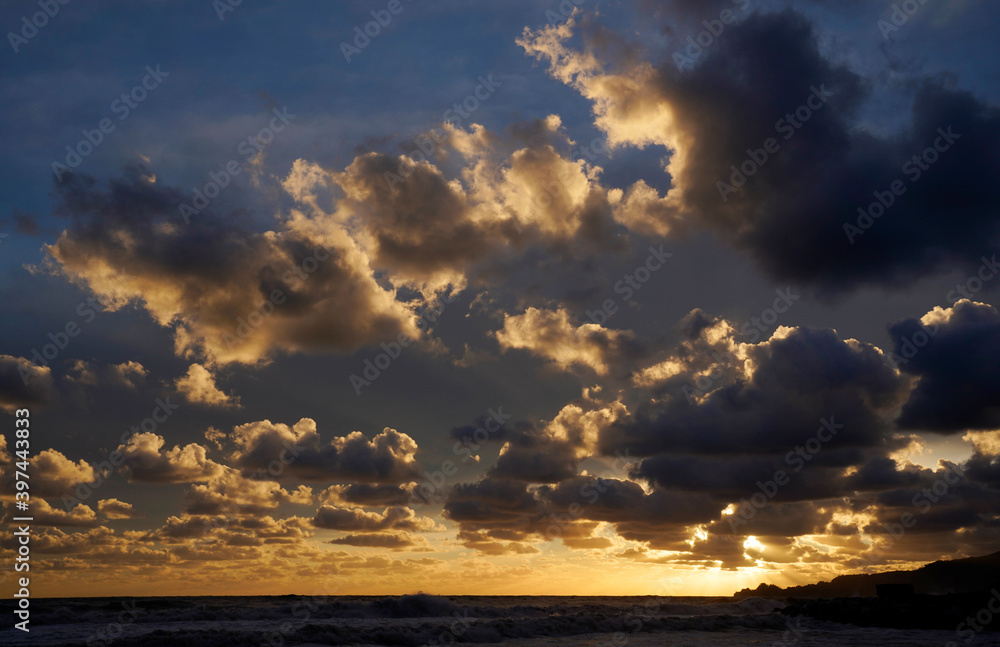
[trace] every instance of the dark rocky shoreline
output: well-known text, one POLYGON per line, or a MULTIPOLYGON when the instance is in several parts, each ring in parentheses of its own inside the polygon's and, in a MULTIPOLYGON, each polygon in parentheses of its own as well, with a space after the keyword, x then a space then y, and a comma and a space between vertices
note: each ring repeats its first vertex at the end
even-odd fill
POLYGON ((780 612, 784 614, 794 616, 804 615, 815 619, 867 627, 877 627, 901 629, 927 629, 979 631, 1000 631, 1000 613, 989 608, 1000 610, 1000 589, 996 588, 987 591, 940 595, 915 595, 897 598, 862 598, 858 597, 823 599, 789 599, 789 605, 780 612))

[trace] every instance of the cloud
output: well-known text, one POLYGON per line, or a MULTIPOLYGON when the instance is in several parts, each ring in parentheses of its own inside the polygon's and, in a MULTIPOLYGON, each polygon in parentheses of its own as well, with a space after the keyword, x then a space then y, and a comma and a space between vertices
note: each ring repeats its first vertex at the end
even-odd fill
POLYGON ((353 534, 331 540, 327 543, 338 545, 344 545, 368 547, 387 548, 393 550, 400 550, 408 548, 425 547, 427 543, 425 539, 405 532, 396 533, 371 533, 353 534))
POLYGON ((689 341, 665 361, 676 368, 652 384, 658 399, 642 404, 632 416, 605 429, 600 442, 605 453, 627 447, 634 456, 673 452, 725 455, 782 455, 814 433, 825 417, 845 426, 836 438, 838 449, 873 447, 882 443, 897 408, 908 393, 908 381, 899 378, 881 350, 870 344, 840 339, 833 330, 779 327, 770 340, 755 344, 735 343, 731 324, 703 328, 698 343, 689 341))
POLYGON ((437 525, 428 517, 419 518, 412 509, 404 506, 396 506, 388 507, 381 513, 365 511, 359 508, 349 508, 324 505, 318 509, 313 520, 313 525, 318 528, 346 531, 360 531, 405 530, 423 532, 437 529, 437 525))
POLYGON ((294 490, 286 490, 273 481, 247 479, 237 470, 227 467, 223 467, 202 483, 194 484, 185 494, 185 513, 192 515, 216 515, 221 514, 241 516, 262 514, 275 509, 282 503, 309 504, 313 503, 313 493, 309 487, 301 485, 294 490))
MULTIPOLYGON (((75 463, 57 450, 47 448, 29 459, 30 490, 32 497, 59 497, 69 494, 77 485, 94 482, 97 478, 97 473, 89 464, 82 460, 75 463)), ((0 469, 0 481, 3 493, 15 493, 13 459, 7 447, 5 437, 0 436, 0 459, 4 459, 0 469)))
MULTIPOLYGON (((599 182, 601 168, 571 156, 572 140, 562 131, 559 116, 553 116, 513 125, 503 133, 494 133, 475 123, 467 131, 448 123, 432 131, 438 163, 375 152, 360 154, 341 172, 324 170, 314 163, 298 160, 283 186, 298 204, 292 221, 322 223, 323 228, 345 231, 370 260, 370 268, 396 287, 420 291, 426 301, 445 292, 480 287, 523 285, 525 294, 539 292, 538 272, 575 278, 579 290, 579 269, 601 254, 618 254, 626 249, 624 230, 614 222, 608 191, 599 182)), ((546 288, 566 292, 562 281, 549 281, 546 288)))
POLYGON ((134 508, 132 504, 112 498, 113 499, 103 499, 98 502, 98 509, 100 514, 107 519, 112 520, 139 518, 142 516, 134 508))
MULTIPOLYGON (((567 545, 573 547, 573 540, 588 540, 600 522, 611 523, 623 538, 650 543, 658 547, 666 546, 672 531, 682 532, 687 526, 716 518, 721 508, 706 496, 655 490, 647 494, 639 483, 615 479, 602 479, 582 475, 565 479, 558 484, 530 487, 522 483, 488 477, 476 483, 459 484, 450 492, 444 507, 444 515, 460 526, 459 539, 469 547, 489 553, 524 552, 532 542, 569 539, 567 545), (497 542, 513 542, 522 545, 516 548, 497 542)), ((577 541, 575 547, 594 548, 596 541, 577 541)))
POLYGON ((264 420, 235 427, 230 438, 237 447, 231 454, 232 464, 247 473, 257 472, 263 477, 275 461, 282 466, 279 477, 318 481, 356 481, 373 483, 396 484, 417 480, 420 475, 415 456, 418 448, 416 443, 409 435, 387 428, 370 439, 358 431, 335 437, 325 444, 321 441, 315 421, 305 417, 293 426, 264 420))
POLYGON ((344 503, 368 507, 385 505, 396 506, 404 504, 411 500, 416 487, 416 481, 399 485, 393 484, 354 483, 343 485, 333 485, 319 494, 319 500, 328 504, 337 504, 344 503))
POLYGON ((594 322, 575 326, 570 321, 568 312, 564 309, 552 310, 542 310, 532 307, 519 315, 505 315, 503 328, 494 334, 502 349, 525 349, 549 360, 561 369, 568 370, 574 367, 585 367, 600 375, 607 374, 611 364, 621 358, 639 354, 642 350, 631 332, 606 329, 594 322))
POLYGON ((217 388, 214 375, 202 365, 195 363, 190 366, 185 376, 178 378, 174 383, 176 388, 189 402, 220 407, 240 407, 240 398, 228 395, 217 388))
POLYGON ((518 42, 528 55, 545 62, 552 76, 575 89, 592 104, 595 125, 606 133, 611 147, 661 147, 669 151, 670 189, 660 198, 641 180, 617 197, 616 219, 641 231, 668 236, 701 227, 717 232, 754 257, 769 275, 810 283, 830 292, 841 292, 869 284, 900 286, 927 275, 957 266, 971 269, 1000 232, 992 188, 995 150, 1000 142, 1000 110, 932 75, 916 78, 907 122, 901 132, 878 136, 866 127, 860 109, 870 97, 872 82, 820 53, 816 28, 801 15, 789 10, 777 13, 756 12, 735 24, 690 69, 680 70, 672 60, 651 66, 636 48, 585 20, 581 26, 574 19, 535 31, 527 29, 518 42), (844 224, 857 225, 859 209, 866 210, 898 180, 905 190, 862 235, 849 236, 844 224), (743 182, 733 170, 748 160, 748 150, 761 149, 769 138, 779 147, 743 182), (608 42, 618 42, 625 53, 613 58, 605 55, 608 42), (573 49, 567 43, 576 31, 583 33, 583 48, 573 49), (928 155, 934 162, 905 163, 937 144, 928 155), (964 196, 959 206, 953 200, 957 192, 964 196), (950 226, 941 227, 945 212, 950 226))
POLYGON ((585 397, 564 406, 553 420, 538 427, 529 423, 518 423, 507 433, 496 464, 487 474, 492 478, 511 479, 534 483, 556 483, 576 475, 580 461, 595 452, 600 431, 628 412, 620 402, 605 404, 589 397, 585 397))
POLYGON ((77 359, 72 361, 71 365, 66 374, 66 379, 74 383, 87 386, 96 386, 98 383, 98 377, 93 365, 89 362, 77 359))
POLYGON ((936 307, 921 318, 906 319, 891 326, 889 330, 893 342, 892 357, 902 372, 919 378, 899 417, 898 424, 903 428, 932 430, 944 433, 959 433, 969 429, 983 430, 1000 428, 1000 376, 996 369, 1000 361, 1000 312, 993 306, 962 299, 949 308, 936 307))
POLYGON ((97 387, 108 384, 134 389, 143 381, 148 372, 139 362, 131 361, 113 365, 103 366, 80 359, 76 359, 71 362, 64 378, 73 384, 90 387, 97 387))
POLYGON ((120 445, 117 449, 123 456, 122 472, 132 481, 160 483, 180 483, 206 481, 219 474, 223 468, 207 457, 207 450, 202 446, 192 442, 184 447, 176 446, 164 452, 164 438, 154 433, 143 433, 133 434, 126 444, 120 445))
POLYGON ((54 384, 50 368, 37 366, 26 358, 0 354, 0 409, 8 413, 13 413, 19 408, 43 405, 52 401, 55 396, 54 384))
MULTIPOLYGON (((30 510, 32 519, 32 525, 60 527, 93 527, 98 525, 97 516, 90 507, 82 504, 74 506, 71 510, 67 511, 52 508, 46 500, 36 496, 32 501, 30 510)), ((11 507, 7 516, 6 523, 12 523, 12 517, 24 515, 16 511, 11 507)))
POLYGON ((201 215, 186 224, 176 211, 186 197, 177 190, 149 182, 145 169, 133 166, 120 178, 102 186, 90 178, 74 173, 56 185, 57 212, 68 219, 68 226, 45 252, 62 273, 96 293, 106 310, 117 310, 132 302, 141 305, 158 324, 173 329, 177 354, 221 363, 266 361, 277 352, 347 352, 369 344, 395 339, 401 332, 419 338, 412 312, 373 279, 367 259, 347 236, 323 229, 300 214, 273 231, 257 232, 240 229, 221 219, 201 215))
MULTIPOLYGON (((997 312, 984 305, 965 303, 889 329, 899 353, 901 336, 933 323, 939 332, 899 372, 889 351, 823 329, 779 327, 769 340, 743 343, 731 322, 695 309, 675 326, 673 346, 646 345, 644 354, 609 356, 606 375, 631 373, 632 388, 607 400, 598 389, 586 389, 581 400, 568 404, 550 423, 507 425, 497 464, 478 482, 457 484, 449 490, 442 514, 458 526, 458 540, 467 547, 494 556, 530 550, 534 544, 557 539, 577 550, 606 550, 624 541, 669 554, 651 559, 658 563, 745 566, 760 558, 777 564, 829 559, 799 538, 813 536, 848 555, 869 554, 869 547, 842 535, 885 534, 871 525, 894 522, 904 512, 915 513, 913 498, 943 478, 944 469, 930 470, 902 459, 914 436, 900 433, 897 417, 919 393, 917 375, 931 375, 940 380, 958 379, 972 395, 990 391, 971 389, 964 379, 978 380, 976 369, 953 375, 933 372, 938 362, 933 353, 915 361, 940 338, 947 343, 938 353, 972 361, 975 347, 988 363, 988 346, 970 344, 974 329, 987 338, 997 312), (586 459, 601 465, 614 454, 613 477, 581 473, 579 464, 586 459), (744 516, 739 507, 771 486, 775 490, 744 516), (786 488, 767 485, 781 469, 791 482, 786 488)), ((966 466, 967 482, 949 489, 950 499, 923 516, 921 535, 942 542, 958 538, 972 552, 987 552, 991 538, 988 488, 1000 481, 999 464, 985 431, 975 437, 977 450, 966 466)), ((899 550, 917 560, 928 551, 911 538, 899 550)))
POLYGON ((110 366, 109 370, 113 380, 128 388, 133 389, 137 387, 139 381, 149 373, 139 362, 132 361, 122 363, 110 366))

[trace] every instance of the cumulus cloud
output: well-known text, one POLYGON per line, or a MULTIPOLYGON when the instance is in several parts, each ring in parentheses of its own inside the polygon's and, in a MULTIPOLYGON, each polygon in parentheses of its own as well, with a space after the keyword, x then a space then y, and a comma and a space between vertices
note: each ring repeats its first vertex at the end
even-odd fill
POLYGON ((0 410, 13 414, 16 409, 47 404, 55 398, 54 384, 50 368, 37 366, 26 358, 0 354, 0 410))
POLYGON ((129 437, 127 444, 120 445, 117 449, 123 456, 122 471, 131 481, 162 483, 179 483, 205 481, 219 474, 223 468, 207 457, 207 449, 193 442, 183 447, 177 446, 164 451, 165 438, 154 433, 142 432, 129 437))
MULTIPOLYGON (((486 554, 530 551, 537 542, 560 540, 568 547, 581 550, 611 550, 617 541, 636 542, 636 558, 659 563, 746 566, 760 558, 777 563, 833 559, 799 538, 822 536, 838 557, 870 555, 874 548, 855 540, 859 533, 882 537, 884 526, 915 506, 912 499, 947 475, 944 466, 934 471, 902 459, 914 437, 899 433, 898 416, 920 393, 915 375, 930 373, 938 360, 931 353, 918 365, 919 353, 898 371, 893 353, 822 329, 781 327, 768 339, 752 343, 740 341, 734 324, 696 309, 677 324, 673 346, 648 346, 646 355, 614 360, 632 366, 632 389, 609 400, 592 388, 548 423, 507 425, 498 462, 481 481, 451 487, 443 514, 458 526, 460 543, 486 554), (766 496, 764 507, 740 508, 780 471, 793 483, 766 496), (613 478, 580 472, 580 461, 613 456, 613 478), (612 530, 619 539, 611 541, 601 527, 612 530), (651 558, 645 550, 667 552, 651 558)), ((991 539, 988 486, 1000 480, 990 430, 967 436, 977 449, 965 468, 965 483, 950 486, 951 499, 924 515, 921 535, 939 543, 959 536, 970 552, 985 552, 991 539)), ((896 343, 920 324, 938 326, 934 339, 949 340, 947 356, 973 357, 963 346, 973 321, 986 332, 997 314, 985 305, 959 304, 954 311, 936 311, 889 332, 896 343)), ((899 548, 906 555, 923 554, 915 539, 899 548)))
POLYGON ((340 485, 333 485, 319 494, 319 500, 324 503, 334 505, 343 503, 359 506, 380 506, 384 505, 397 506, 412 501, 416 487, 416 481, 397 485, 392 484, 353 483, 340 485))
MULTIPOLYGON (((68 511, 52 508, 46 500, 41 498, 35 498, 31 503, 31 510, 32 524, 40 526, 67 527, 93 527, 98 525, 97 515, 88 505, 78 504, 68 511)), ((12 517, 23 515, 12 508, 8 513, 6 523, 12 523, 12 517)))
MULTIPOLYGON (((573 157, 571 140, 561 129, 560 117, 553 116, 513 125, 503 133, 494 133, 475 123, 466 130, 447 123, 435 132, 438 164, 375 152, 360 154, 341 173, 299 160, 283 185, 299 206, 292 221, 321 223, 324 228, 345 231, 370 260, 371 267, 395 287, 417 290, 426 298, 469 287, 488 288, 516 283, 529 295, 544 291, 535 277, 541 273, 579 279, 581 269, 601 254, 618 255, 626 249, 624 231, 613 219, 609 193, 600 183, 601 168, 573 157)), ((547 281, 546 287, 565 294, 564 281, 547 281)))
POLYGON ((98 510, 101 515, 107 519, 112 520, 138 518, 142 516, 136 511, 131 503, 124 502, 117 499, 112 498, 110 499, 103 499, 98 502, 98 510))
POLYGON ((106 310, 116 310, 133 301, 146 309, 156 322, 173 330, 178 354, 203 357, 218 363, 257 363, 278 352, 348 351, 406 333, 419 338, 412 312, 375 281, 364 255, 348 237, 316 226, 307 217, 293 218, 274 231, 258 233, 237 228, 219 219, 202 217, 183 224, 175 209, 185 198, 179 191, 149 182, 144 169, 131 166, 123 177, 104 186, 80 174, 67 175, 57 186, 58 212, 68 219, 68 226, 46 251, 58 270, 96 293, 106 310))
POLYGON ((385 508, 382 513, 365 511, 359 508, 352 508, 324 505, 318 509, 313 520, 313 525, 318 528, 346 531, 362 531, 367 532, 389 530, 404 530, 422 532, 438 529, 433 520, 428 517, 418 517, 412 509, 404 506, 394 506, 385 508))
POLYGON ((394 533, 372 533, 352 534, 329 541, 329 544, 368 547, 387 548, 393 550, 413 549, 427 546, 427 541, 421 537, 404 532, 394 533))
POLYGON ((606 329, 596 323, 586 323, 575 327, 570 320, 569 314, 565 309, 543 310, 532 307, 519 315, 505 315, 503 328, 494 334, 502 349, 525 349, 549 360, 565 371, 577 366, 587 368, 599 375, 607 374, 612 363, 617 363, 624 357, 639 355, 642 349, 631 332, 606 329))
POLYGON ((1000 427, 1000 376, 995 368, 1000 364, 1000 312, 992 306, 963 299, 948 308, 937 307, 922 317, 903 320, 889 327, 893 343, 891 356, 902 372, 920 378, 904 406, 898 422, 904 428, 925 429, 948 433, 958 433, 970 429, 986 430, 1000 427))
POLYGON ((237 426, 230 436, 236 447, 231 456, 232 464, 247 473, 256 472, 265 477, 274 462, 282 466, 277 477, 296 478, 315 481, 353 481, 389 484, 413 481, 421 475, 415 457, 418 448, 416 442, 406 434, 387 428, 370 439, 358 431, 322 442, 314 419, 304 418, 292 426, 266 420, 237 426))
POLYGON ((603 403, 585 395, 580 400, 566 404, 551 421, 537 426, 523 422, 513 426, 507 434, 496 463, 489 473, 490 477, 519 480, 532 483, 555 483, 577 475, 580 460, 595 453, 600 432, 618 418, 626 415, 627 411, 621 402, 603 403))
POLYGON ((140 380, 146 376, 149 372, 138 362, 132 361, 122 363, 113 365, 109 367, 112 380, 128 388, 136 388, 140 380))
POLYGON ((769 340, 755 344, 735 343, 732 326, 727 323, 721 331, 717 326, 701 329, 702 344, 689 344, 664 361, 677 368, 665 372, 652 388, 660 397, 641 406, 629 420, 623 420, 605 430, 600 441, 605 452, 626 446, 635 455, 677 452, 726 455, 779 454, 803 441, 821 425, 821 418, 833 416, 844 427, 836 439, 839 449, 879 446, 908 390, 908 382, 898 376, 882 351, 873 345, 839 338, 834 331, 803 328, 780 328, 769 340), (700 358, 690 356, 701 349, 700 358), (701 368, 693 373, 688 367, 701 368))
POLYGON ((216 384, 215 377, 208 369, 196 363, 190 366, 186 374, 175 381, 175 387, 189 402, 211 406, 228 407, 239 407, 239 397, 229 395, 219 390, 216 384))
POLYGON ((227 514, 240 516, 261 514, 276 509, 281 503, 310 504, 314 500, 311 488, 301 485, 294 490, 286 490, 273 481, 247 479, 237 470, 227 467, 221 467, 208 478, 198 479, 205 482, 192 485, 185 495, 185 512, 190 515, 210 515, 227 514))
MULTIPOLYGON (((97 478, 97 473, 85 460, 74 462, 57 450, 47 449, 28 459, 32 497, 60 497, 71 493, 77 485, 94 482, 97 478)), ((14 493, 14 472, 12 464, 13 460, 6 445, 6 439, 0 435, 0 458, 5 459, 0 467, 0 482, 5 493, 14 493)))

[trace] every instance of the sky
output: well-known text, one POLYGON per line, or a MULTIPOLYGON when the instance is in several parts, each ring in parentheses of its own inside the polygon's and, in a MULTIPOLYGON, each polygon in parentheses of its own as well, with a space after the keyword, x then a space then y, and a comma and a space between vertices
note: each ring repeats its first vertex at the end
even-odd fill
MULTIPOLYGON (((995 181, 1000 167, 1000 64, 993 31, 1000 8, 984 0, 757 0, 261 2, 143 0, 3 3, 0 235, 0 500, 7 529, 18 515, 16 461, 29 457, 33 595, 452 594, 723 595, 764 582, 786 586, 994 552, 1000 545, 1000 328, 995 181), (28 444, 15 434, 29 411, 28 444)), ((0 536, 6 586, 12 586, 16 538, 0 536)))

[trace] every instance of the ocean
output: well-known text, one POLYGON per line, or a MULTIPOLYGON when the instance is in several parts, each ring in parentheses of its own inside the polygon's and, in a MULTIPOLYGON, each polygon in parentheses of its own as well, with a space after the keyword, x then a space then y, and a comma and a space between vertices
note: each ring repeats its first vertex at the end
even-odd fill
POLYGON ((950 647, 967 644, 977 647, 1000 646, 1000 635, 991 631, 974 635, 968 642, 954 631, 869 628, 781 614, 785 602, 757 598, 743 599, 703 597, 615 597, 435 596, 421 594, 400 596, 165 597, 57 599, 32 599, 30 634, 13 628, 13 603, 7 599, 0 604, 8 621, 0 636, 3 646, 236 647, 400 646, 443 645, 534 647, 553 646, 598 647, 734 647, 738 646, 863 647, 950 647))

